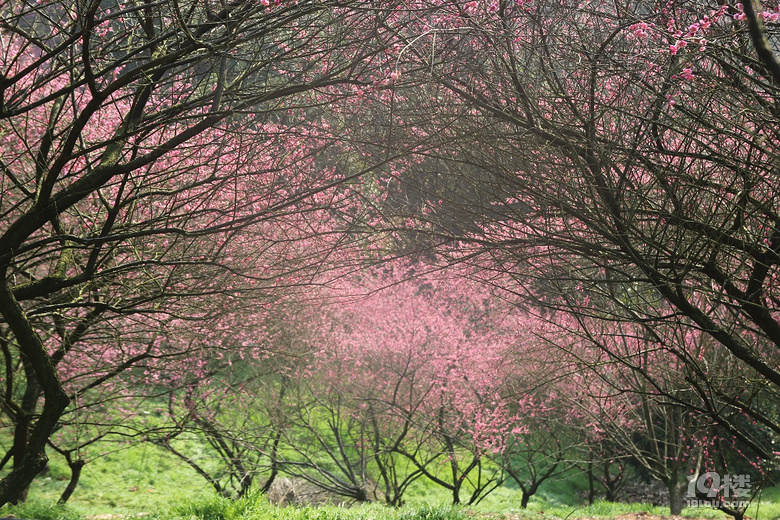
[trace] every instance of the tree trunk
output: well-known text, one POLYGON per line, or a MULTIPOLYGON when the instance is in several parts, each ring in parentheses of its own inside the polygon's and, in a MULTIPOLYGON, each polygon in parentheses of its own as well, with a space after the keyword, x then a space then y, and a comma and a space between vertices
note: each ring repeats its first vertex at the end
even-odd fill
POLYGON ((669 492, 669 506, 671 515, 678 515, 682 514, 683 504, 684 487, 680 485, 675 481, 671 481, 666 485, 669 492))
POLYGON ((33 480, 46 466, 48 459, 45 451, 47 440, 54 430, 58 421, 69 402, 67 395, 63 392, 59 394, 53 393, 45 402, 41 415, 38 420, 30 435, 26 453, 20 463, 14 467, 12 471, 0 481, 0 506, 13 502, 20 496, 26 494, 26 490, 33 480))
POLYGON ((604 481, 602 484, 606 491, 605 500, 609 502, 617 502, 618 494, 623 484, 624 469, 622 465, 618 464, 618 473, 614 478, 610 471, 610 463, 603 463, 604 477, 604 481))
POLYGON ((81 459, 74 461, 68 461, 68 464, 71 470, 71 477, 68 484, 62 494, 58 501, 59 504, 65 504, 77 487, 83 467, 86 463, 81 459))
MULTIPOLYGON (((13 468, 17 468, 22 465, 27 451, 29 432, 31 425, 30 416, 24 412, 20 412, 17 416, 16 424, 14 428, 13 443, 11 449, 13 453, 13 468)), ((10 500, 12 504, 17 504, 26 501, 28 489, 26 485, 24 488, 19 490, 10 500)))
POLYGON ((588 484, 588 504, 593 505, 595 498, 595 487, 593 469, 593 462, 589 461, 587 464, 588 470, 587 468, 588 484))
POLYGON ((251 471, 247 471, 242 476, 239 484, 239 488, 237 492, 237 498, 243 498, 247 496, 249 492, 254 479, 251 471))
POLYGON ((519 480, 516 480, 520 486, 522 492, 521 503, 521 508, 526 509, 530 499, 533 496, 537 493, 540 486, 545 479, 537 480, 529 485, 525 485, 521 484, 519 480))
POLYGON ((524 488, 522 491, 521 504, 521 508, 526 510, 531 496, 530 492, 529 494, 524 488))
MULTIPOLYGON (((17 501, 19 497, 25 496, 27 488, 38 473, 44 469, 48 461, 45 449, 49 438, 54 431, 60 418, 70 401, 63 389, 52 361, 43 343, 10 289, 6 283, 0 283, 0 313, 15 337, 20 353, 25 359, 34 375, 32 379, 44 395, 43 408, 29 435, 25 453, 17 465, 15 460, 13 470, 0 481, 0 506, 17 501)), ((0 269, 0 276, 5 276, 5 269, 0 269)))
MULTIPOLYGON (((38 385, 35 373, 31 365, 25 356, 21 354, 25 375, 25 390, 21 400, 19 411, 16 415, 16 423, 14 429, 13 444, 11 449, 13 453, 13 468, 17 468, 22 464, 27 451, 30 433, 33 425, 32 419, 35 415, 37 410, 38 401, 41 391, 40 385, 38 385)), ((16 496, 11 498, 11 503, 15 504, 26 501, 29 487, 29 485, 21 489, 16 496)))
POLYGON ((281 428, 279 428, 275 435, 270 456, 271 460, 271 472, 268 478, 262 487, 260 492, 264 495, 268 493, 279 472, 278 453, 278 449, 282 434, 281 428))

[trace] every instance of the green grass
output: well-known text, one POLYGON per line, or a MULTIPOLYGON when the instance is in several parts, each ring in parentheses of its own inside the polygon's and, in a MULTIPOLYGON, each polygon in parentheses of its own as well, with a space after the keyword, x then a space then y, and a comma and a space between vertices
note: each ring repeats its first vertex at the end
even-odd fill
MULTIPOLYGON (((670 514, 668 508, 641 504, 626 504, 597 501, 592 505, 565 504, 559 497, 549 500, 550 494, 534 497, 527 511, 518 509, 519 491, 500 487, 492 504, 481 504, 475 508, 456 507, 442 504, 411 504, 397 510, 378 504, 368 504, 346 508, 333 505, 280 508, 268 503, 264 497, 259 496, 233 501, 209 493, 192 496, 152 508, 146 507, 148 514, 143 517, 149 520, 465 520, 476 517, 500 520, 510 517, 531 520, 548 520, 564 518, 601 517, 608 518, 630 513, 643 513, 665 516, 670 514)), ((84 520, 85 516, 98 514, 100 510, 83 504, 64 506, 53 505, 52 501, 35 498, 22 505, 3 508, 2 514, 41 520, 84 520)), ((774 488, 764 492, 749 511, 747 516, 759 520, 780 520, 780 488, 774 488)), ((694 518, 722 519, 727 518, 723 513, 708 508, 686 508, 682 516, 694 518)), ((114 514, 123 513, 129 517, 131 512, 114 508, 109 511, 114 514)))
POLYGON ((66 506, 58 505, 51 501, 36 499, 31 499, 24 503, 16 506, 7 506, 1 510, 3 516, 10 515, 19 518, 42 520, 83 520, 83 515, 71 508, 66 506))
POLYGON ((154 520, 467 520, 463 510, 449 506, 423 506, 394 509, 378 504, 369 504, 346 508, 337 506, 277 507, 267 503, 261 496, 234 501, 216 497, 176 505, 165 511, 150 518, 154 520))
MULTIPOLYGON (((101 452, 96 452, 93 459, 84 467, 79 484, 69 502, 72 509, 86 515, 94 515, 110 513, 137 514, 168 506, 172 502, 203 496, 210 496, 213 492, 211 487, 191 469, 164 450, 149 444, 131 446, 111 445, 100 445, 101 452)), ((29 493, 31 499, 42 502, 55 503, 64 489, 70 477, 70 471, 64 460, 55 453, 50 455, 49 471, 34 481, 29 493)))
POLYGON ((762 491, 759 495, 754 498, 753 502, 747 512, 747 516, 759 520, 780 520, 780 487, 774 487, 762 491))
MULTIPOLYGON (((407 507, 392 509, 375 504, 345 508, 334 506, 276 508, 261 497, 232 501, 216 497, 211 487, 191 469, 165 451, 152 445, 105 445, 100 447, 84 470, 80 484, 67 507, 53 505, 66 485, 70 474, 65 462, 53 453, 48 473, 36 480, 30 490, 30 502, 19 506, 2 508, 0 514, 40 520, 81 520, 85 517, 107 514, 132 516, 142 513, 150 520, 465 520, 472 517, 496 519, 518 518, 532 520, 551 520, 556 518, 609 517, 632 513, 668 515, 670 509, 646 504, 627 504, 598 501, 589 507, 582 502, 588 483, 582 476, 572 475, 546 482, 538 494, 532 497, 527 511, 520 509, 521 492, 509 485, 500 487, 475 506, 453 509, 449 492, 425 479, 416 481, 407 495, 407 507)), ((755 501, 746 515, 757 520, 780 520, 780 488, 766 489, 755 501)), ((685 508, 683 516, 720 520, 730 517, 709 508, 685 508)), ((185 446, 189 453, 198 453, 198 444, 191 445, 185 446)), ((467 499, 469 491, 464 489, 462 499, 467 499)))
MULTIPOLYGON (((467 520, 464 510, 450 506, 423 506, 394 509, 378 504, 369 504, 348 508, 335 506, 295 507, 280 508, 270 504, 262 497, 255 497, 232 501, 213 495, 208 497, 180 502, 143 517, 149 520, 467 520)), ((17 517, 41 520, 84 520, 84 516, 67 506, 62 506, 36 500, 32 500, 24 504, 3 509, 3 514, 10 514, 17 517)))
POLYGON ((584 504, 578 505, 549 504, 546 508, 544 502, 538 501, 529 505, 529 509, 542 511, 547 514, 558 518, 601 517, 611 517, 624 514, 633 513, 646 513, 656 515, 669 515, 669 508, 642 503, 633 503, 629 504, 619 503, 614 503, 598 500, 591 505, 584 504))

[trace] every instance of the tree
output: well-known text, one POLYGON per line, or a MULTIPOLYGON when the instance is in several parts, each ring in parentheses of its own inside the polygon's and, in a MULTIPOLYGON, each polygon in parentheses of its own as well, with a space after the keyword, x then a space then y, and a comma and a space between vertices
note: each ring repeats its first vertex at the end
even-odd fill
POLYGON ((311 354, 305 334, 301 333, 304 318, 311 319, 303 295, 294 293, 262 306, 246 307, 229 322, 213 321, 180 333, 175 340, 203 345, 189 356, 164 364, 157 373, 136 382, 133 387, 149 396, 155 402, 166 401, 166 409, 156 431, 148 432, 147 440, 167 450, 193 469, 220 494, 228 498, 241 498, 254 489, 267 492, 280 472, 285 428, 289 426, 284 417, 284 405, 295 384, 293 378, 297 366, 306 364, 311 354), (195 437, 201 442, 192 447, 178 441, 195 437), (222 329, 223 333, 215 334, 214 329, 222 329))
MULTIPOLYGON (((611 3, 510 2, 500 1, 453 5, 448 16, 422 20, 415 31, 406 32, 406 48, 399 68, 411 87, 405 91, 400 83, 396 115, 414 104, 413 123, 394 126, 398 140, 412 140, 422 132, 434 133, 426 118, 440 130, 435 159, 448 165, 425 189, 428 195, 412 213, 415 233, 425 232, 454 262, 471 261, 490 272, 508 275, 499 282, 528 302, 581 316, 593 341, 605 328, 599 322, 638 324, 642 336, 685 366, 685 384, 696 395, 688 400, 698 412, 712 416, 765 459, 774 456, 772 446, 731 420, 743 411, 776 436, 780 431, 776 417, 762 404, 777 399, 780 376, 777 369, 780 332, 776 283, 780 246, 776 183, 778 71, 773 45, 778 11, 753 1, 733 6, 717 2, 611 3), (710 337, 734 370, 726 379, 687 351, 685 342, 665 340, 684 338, 692 331, 710 337), (453 186, 474 186, 474 196, 455 198, 453 186)), ((402 183, 415 184, 414 176, 398 176, 402 183)), ((596 341, 608 349, 615 345, 606 340, 596 341)))
POLYGON ((336 230, 314 226, 318 212, 337 212, 345 193, 336 189, 348 176, 334 166, 314 168, 316 150, 328 141, 305 129, 293 132, 286 123, 296 108, 309 107, 306 116, 316 119, 316 107, 370 85, 369 73, 381 78, 386 39, 379 23, 384 12, 365 2, 122 2, 0 1, 0 132, 2 139, 0 226, 0 347, 5 361, 3 411, 14 423, 13 470, 0 483, 0 503, 23 499, 27 485, 46 463, 45 446, 70 402, 140 363, 168 359, 183 354, 164 334, 168 323, 210 319, 192 299, 224 297, 232 304, 255 295, 266 296, 275 288, 308 283, 305 267, 318 265, 332 253, 336 230), (325 238, 317 249, 297 248, 295 241, 321 232, 325 238), (120 337, 121 347, 109 346, 120 337))
POLYGON ((395 261, 343 278, 331 288, 334 299, 306 320, 308 340, 317 348, 311 361, 292 373, 284 417, 286 452, 293 454, 279 460, 280 470, 305 479, 329 491, 356 500, 379 498, 400 506, 405 492, 413 481, 423 476, 450 491, 453 501, 474 503, 501 483, 500 467, 490 464, 485 454, 495 449, 510 419, 498 388, 504 355, 512 339, 510 309, 494 299, 485 288, 452 274, 426 273, 407 261, 395 261))
MULTIPOLYGON (((220 492, 239 495, 247 491, 252 480, 260 473, 270 474, 265 485, 278 473, 303 479, 328 492, 355 501, 381 500, 399 506, 409 485, 423 475, 451 491, 455 502, 466 489, 473 503, 500 484, 500 465, 490 465, 486 453, 496 450, 511 420, 507 413, 515 396, 504 397, 497 389, 502 383, 503 356, 513 338, 511 308, 492 298, 490 292, 467 279, 452 275, 418 272, 412 263, 399 260, 332 280, 324 287, 269 306, 267 318, 244 316, 244 326, 259 344, 259 355, 249 355, 245 349, 227 350, 225 359, 183 359, 182 364, 207 366, 208 377, 198 370, 180 377, 167 375, 165 384, 172 383, 170 414, 175 424, 173 438, 178 431, 193 433, 207 439, 221 464, 209 464, 175 448, 174 439, 156 437, 159 442, 194 468, 220 492), (240 486, 225 485, 230 478, 240 486)), ((250 308, 249 315, 265 311, 250 308)))
MULTIPOLYGON (((757 457, 749 457, 738 439, 716 427, 692 439, 699 453, 698 466, 693 474, 689 475, 686 496, 693 502, 698 501, 699 507, 712 507, 720 510, 738 520, 742 520, 746 511, 752 501, 774 477, 772 473, 776 470, 757 457)), ((745 424, 746 429, 750 428, 750 424, 745 424)))
POLYGON ((570 470, 572 465, 571 460, 572 449, 580 440, 573 436, 565 414, 559 409, 554 409, 552 403, 538 402, 525 399, 521 411, 523 419, 515 426, 505 442, 503 448, 495 459, 502 469, 521 491, 520 508, 527 508, 530 498, 536 494, 545 482, 570 470))

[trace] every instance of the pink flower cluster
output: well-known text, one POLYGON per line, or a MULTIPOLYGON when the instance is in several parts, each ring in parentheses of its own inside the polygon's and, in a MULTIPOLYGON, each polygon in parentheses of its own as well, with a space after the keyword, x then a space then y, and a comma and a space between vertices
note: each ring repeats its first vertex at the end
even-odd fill
POLYGON ((648 31, 654 28, 656 26, 652 23, 640 22, 631 25, 628 29, 629 29, 634 37, 640 39, 645 39, 648 35, 648 31))

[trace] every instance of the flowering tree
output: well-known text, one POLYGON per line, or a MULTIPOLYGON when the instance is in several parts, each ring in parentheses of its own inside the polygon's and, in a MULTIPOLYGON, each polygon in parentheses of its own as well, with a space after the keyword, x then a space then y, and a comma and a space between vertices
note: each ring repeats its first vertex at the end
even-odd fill
POLYGON ((572 412, 571 403, 565 396, 556 391, 556 385, 544 384, 532 390, 526 389, 523 394, 510 394, 524 396, 517 399, 518 403, 513 428, 507 432, 501 451, 491 456, 500 466, 507 477, 517 485, 521 492, 520 508, 527 508, 529 501, 541 488, 547 482, 572 470, 584 435, 576 427, 577 414, 572 412))
POLYGON ((779 435, 780 427, 762 403, 776 401, 780 384, 777 276, 780 242, 776 179, 778 70, 772 42, 778 17, 776 4, 753 1, 732 5, 721 2, 562 3, 543 0, 509 2, 498 0, 453 5, 447 16, 424 18, 408 34, 399 67, 411 88, 399 91, 396 115, 410 106, 408 124, 394 124, 397 139, 418 139, 421 134, 441 145, 425 157, 426 164, 438 166, 423 182, 411 175, 398 175, 401 191, 426 193, 410 216, 415 233, 426 233, 456 261, 470 261, 516 281, 506 287, 530 302, 582 316, 592 338, 606 330, 598 321, 639 324, 643 331, 631 333, 661 347, 687 369, 683 382, 697 411, 717 418, 764 458, 773 457, 773 447, 729 421, 740 412, 747 413, 765 429, 779 435), (727 379, 683 339, 692 332, 711 337, 723 362, 734 368, 727 379), (436 136, 424 118, 435 120, 440 131, 436 136))
MULTIPOLYGON (((172 382, 170 415, 175 425, 171 438, 179 431, 194 433, 207 440, 220 464, 206 463, 176 448, 175 439, 156 436, 156 440, 194 468, 220 492, 235 495, 245 493, 257 475, 266 474, 265 486, 278 473, 303 479, 332 494, 358 501, 381 500, 399 506, 409 485, 423 475, 449 490, 456 502, 466 490, 473 503, 501 483, 500 465, 489 465, 487 454, 499 451, 515 419, 511 415, 516 397, 499 391, 504 379, 505 355, 515 338, 511 308, 494 299, 486 288, 459 276, 416 272, 415 266, 398 260, 360 273, 346 274, 318 291, 309 290, 296 304, 273 303, 265 320, 244 316, 245 327, 253 331, 259 355, 252 355, 246 347, 225 352, 225 360, 205 359, 209 378, 194 370, 181 380, 168 374, 164 385, 172 382)), ((181 363, 197 364, 186 357, 181 363)))
POLYGON ((306 320, 312 346, 318 346, 311 361, 292 374, 285 421, 286 451, 297 454, 279 461, 281 470, 298 476, 332 492, 358 500, 380 498, 392 504, 401 505, 404 492, 414 480, 423 476, 452 492, 453 502, 475 502, 501 482, 500 474, 486 466, 487 453, 498 450, 502 435, 511 423, 508 406, 498 388, 502 384, 501 367, 512 338, 508 309, 492 298, 488 290, 464 278, 426 273, 405 262, 392 262, 358 275, 348 276, 332 287, 338 299, 318 310, 318 316, 306 320), (467 490, 469 498, 460 497, 467 490))
MULTIPOLYGON (((716 414, 705 408, 710 404, 700 398, 691 366, 674 354, 681 344, 698 366, 706 366, 708 378, 748 384, 740 375, 740 368, 724 362, 731 359, 723 347, 716 344, 707 336, 692 330, 671 330, 660 327, 654 328, 655 336, 649 337, 646 328, 639 324, 599 322, 579 329, 571 328, 572 337, 581 339, 560 356, 571 358, 572 365, 580 365, 572 370, 572 383, 580 392, 569 394, 568 399, 577 412, 590 458, 607 446, 612 451, 594 461, 603 463, 604 473, 602 480, 606 487, 621 484, 622 468, 614 476, 608 472, 609 464, 617 463, 615 453, 628 457, 647 474, 664 485, 669 492, 669 504, 674 515, 682 510, 684 493, 690 486, 689 479, 704 468, 719 464, 717 450, 704 447, 700 439, 711 437, 714 431, 742 446, 729 456, 729 464, 745 466, 745 461, 754 462, 755 451, 738 441, 737 437, 752 439, 762 446, 771 442, 759 428, 747 427, 742 411, 724 407, 716 414), (597 328, 602 332, 597 335, 592 334, 597 328)), ((751 388, 744 388, 744 396, 752 392, 751 388)))
POLYGON ((521 490, 520 508, 527 508, 530 498, 536 494, 545 482, 570 470, 572 466, 571 457, 573 449, 579 444, 579 438, 574 435, 565 415, 561 409, 554 409, 547 403, 539 403, 527 402, 533 405, 532 411, 525 405, 522 412, 523 420, 513 428, 514 432, 508 435, 502 450, 494 458, 504 472, 521 490))
POLYGON ((83 404, 86 394, 140 363, 157 376, 164 372, 164 361, 190 349, 169 336, 190 320, 205 320, 229 314, 228 307, 276 288, 306 284, 307 269, 329 258, 337 241, 333 228, 318 227, 321 213, 336 214, 345 193, 336 189, 348 176, 337 162, 318 163, 318 151, 326 142, 316 107, 382 80, 387 43, 379 22, 384 12, 367 2, 214 2, 202 0, 169 3, 50 0, 0 1, 0 215, 0 315, 0 349, 4 359, 3 410, 13 422, 12 472, 0 482, 0 503, 23 498, 25 488, 46 462, 45 445, 71 401, 83 404), (324 237, 317 248, 296 246, 298 240, 320 234, 324 237), (226 298, 222 311, 189 300, 226 298), (304 119, 312 124, 289 129, 304 119))

